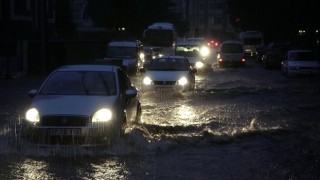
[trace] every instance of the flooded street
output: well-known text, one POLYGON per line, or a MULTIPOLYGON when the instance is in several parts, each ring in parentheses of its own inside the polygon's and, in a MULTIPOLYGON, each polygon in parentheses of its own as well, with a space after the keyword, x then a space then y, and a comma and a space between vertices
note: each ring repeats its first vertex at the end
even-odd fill
MULTIPOLYGON (((0 79, 1 96, 0 117, 0 179, 7 179, 320 179, 320 88, 319 77, 302 77, 288 78, 282 75, 280 70, 264 70, 259 63, 249 62, 247 67, 241 68, 219 68, 214 66, 203 71, 198 72, 196 76, 196 91, 186 93, 159 93, 147 92, 139 95, 142 103, 142 113, 141 122, 135 123, 128 123, 125 134, 116 145, 109 147, 82 147, 74 145, 63 145, 45 146, 22 141, 19 136, 17 127, 25 109, 31 99, 27 95, 27 91, 38 86, 44 78, 38 77, 23 77, 15 79, 0 79)), ((140 77, 132 77, 132 81, 139 90, 140 77)))

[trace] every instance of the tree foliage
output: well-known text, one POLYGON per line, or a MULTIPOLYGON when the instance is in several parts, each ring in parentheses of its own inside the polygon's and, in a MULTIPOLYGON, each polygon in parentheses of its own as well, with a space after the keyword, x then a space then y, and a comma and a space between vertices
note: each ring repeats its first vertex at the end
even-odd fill
POLYGON ((63 0, 56 0, 55 7, 56 12, 55 17, 55 27, 57 36, 62 38, 71 37, 75 30, 75 25, 72 20, 72 16, 71 14, 69 1, 63 0))
POLYGON ((88 17, 92 19, 95 26, 107 28, 117 30, 118 28, 125 27, 127 32, 134 36, 138 36, 142 34, 143 30, 149 25, 154 22, 163 21, 175 23, 179 23, 180 19, 178 15, 171 11, 173 5, 171 0, 107 0, 90 0, 87 5, 87 9, 86 9, 88 17))

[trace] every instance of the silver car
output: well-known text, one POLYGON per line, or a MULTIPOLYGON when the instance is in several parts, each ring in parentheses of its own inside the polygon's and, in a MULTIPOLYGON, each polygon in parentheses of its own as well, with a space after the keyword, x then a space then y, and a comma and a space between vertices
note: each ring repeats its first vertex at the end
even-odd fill
POLYGON ((309 50, 305 49, 295 49, 297 50, 292 50, 288 51, 288 52, 285 59, 281 62, 281 67, 282 71, 286 76, 303 75, 319 75, 320 73, 320 61, 316 59, 313 52, 309 50))
POLYGON ((38 90, 32 90, 28 92, 33 99, 25 115, 22 125, 22 134, 28 138, 42 143, 57 144, 55 143, 64 144, 72 143, 81 144, 92 144, 108 142, 115 142, 123 132, 125 123, 129 121, 139 121, 141 110, 140 102, 137 97, 138 90, 131 84, 130 80, 125 71, 116 66, 104 65, 71 65, 58 68, 49 75, 38 90))
POLYGON ((141 90, 144 92, 149 91, 156 91, 179 92, 183 92, 190 91, 194 90, 195 86, 195 73, 198 71, 192 67, 189 62, 185 57, 181 56, 164 56, 152 60, 148 67, 142 71, 143 74, 141 90))

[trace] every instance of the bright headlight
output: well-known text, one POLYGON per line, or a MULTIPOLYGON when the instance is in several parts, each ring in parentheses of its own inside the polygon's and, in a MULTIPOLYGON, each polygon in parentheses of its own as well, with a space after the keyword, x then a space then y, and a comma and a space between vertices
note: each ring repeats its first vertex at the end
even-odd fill
POLYGON ((145 58, 145 54, 144 53, 140 53, 139 56, 142 60, 143 59, 145 58))
POLYGON ((182 86, 186 85, 188 82, 187 78, 183 77, 178 80, 178 84, 182 86))
POLYGON ((197 66, 195 67, 199 69, 203 67, 205 65, 203 63, 198 61, 199 62, 196 62, 195 66, 197 66))
POLYGON ((150 85, 152 82, 151 78, 147 77, 146 76, 143 80, 143 84, 148 85, 150 85))
POLYGON ((201 47, 200 51, 201 55, 201 56, 205 57, 209 55, 210 51, 208 47, 205 46, 201 47))
POLYGON ((112 112, 108 109, 104 109, 106 108, 102 109, 101 109, 96 112, 93 116, 92 118, 92 122, 106 122, 111 120, 112 118, 112 112))
POLYGON ((35 123, 40 121, 40 118, 38 110, 36 108, 33 108, 29 109, 26 113, 25 117, 27 121, 35 123))

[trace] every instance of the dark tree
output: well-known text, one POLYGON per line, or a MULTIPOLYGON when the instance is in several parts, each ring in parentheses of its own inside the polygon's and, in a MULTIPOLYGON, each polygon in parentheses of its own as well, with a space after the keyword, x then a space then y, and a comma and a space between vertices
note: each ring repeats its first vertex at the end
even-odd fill
POLYGON ((63 0, 56 0, 55 8, 56 12, 55 17, 55 28, 58 38, 64 38, 71 37, 73 34, 75 30, 75 25, 72 20, 72 18, 70 6, 69 1, 63 0))
POLYGON ((178 24, 181 17, 171 11, 173 5, 170 0, 107 0, 88 0, 87 12, 88 16, 92 19, 95 26, 104 27, 111 29, 117 30, 118 28, 125 27, 126 29, 126 33, 131 36, 140 37, 144 29, 149 25, 154 22, 163 21, 170 22, 178 24))

